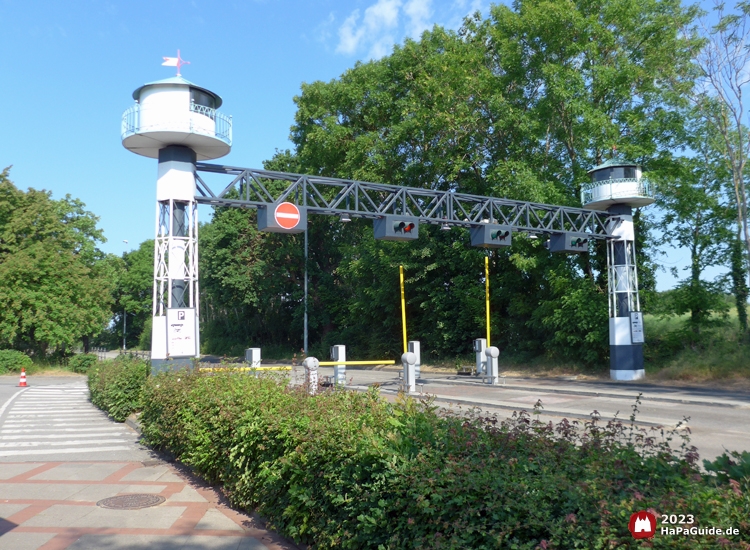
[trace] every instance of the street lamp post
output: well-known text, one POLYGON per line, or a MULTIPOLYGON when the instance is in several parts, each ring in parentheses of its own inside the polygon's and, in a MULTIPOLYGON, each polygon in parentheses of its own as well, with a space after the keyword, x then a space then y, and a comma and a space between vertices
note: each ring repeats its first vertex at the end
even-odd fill
MULTIPOLYGON (((123 312, 123 348, 122 346, 123 351, 126 351, 126 327, 127 313, 125 309, 123 312)), ((123 243, 128 244, 129 244, 129 240, 123 240, 123 243)))
POLYGON ((126 319, 127 319, 126 315, 126 311, 124 309, 123 322, 123 351, 127 350, 126 349, 126 319))

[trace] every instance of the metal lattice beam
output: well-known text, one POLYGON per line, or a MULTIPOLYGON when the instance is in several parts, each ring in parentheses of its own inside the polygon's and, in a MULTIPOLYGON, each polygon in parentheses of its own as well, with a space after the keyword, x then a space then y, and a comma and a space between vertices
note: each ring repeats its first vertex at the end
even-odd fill
POLYGON ((286 201, 306 208, 309 213, 332 215, 346 214, 350 216, 374 219, 388 214, 414 217, 425 223, 469 227, 484 223, 498 224, 533 233, 550 233, 567 232, 586 233, 595 238, 612 238, 609 220, 611 216, 608 212, 534 203, 445 191, 440 191, 325 177, 197 163, 196 171, 232 176, 232 181, 216 194, 197 173, 196 178, 198 195, 196 202, 227 207, 253 208, 264 207, 286 201))

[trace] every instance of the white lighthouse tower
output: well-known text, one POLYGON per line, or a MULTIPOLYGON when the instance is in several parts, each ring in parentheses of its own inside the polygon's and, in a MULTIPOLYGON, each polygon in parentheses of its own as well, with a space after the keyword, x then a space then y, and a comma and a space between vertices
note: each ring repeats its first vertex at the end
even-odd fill
POLYGON ((616 238, 607 241, 610 353, 610 375, 613 380, 638 380, 645 376, 643 353, 644 334, 642 313, 640 307, 635 251, 635 237, 632 212, 632 208, 649 205, 655 201, 648 180, 642 176, 641 166, 614 157, 589 171, 593 180, 582 188, 581 199, 584 208, 607 211, 613 215, 609 220, 609 230, 616 238))
MULTIPOLYGON (((216 94, 177 76, 143 85, 134 91, 135 104, 124 112, 122 119, 122 142, 125 148, 140 155, 158 159, 154 269, 153 313, 151 355, 153 373, 189 364, 191 359, 199 356, 198 231, 195 173, 195 161, 220 158, 230 152, 232 139, 232 119, 218 112, 223 100, 216 94)), ((181 59, 175 64, 179 71, 181 59)))

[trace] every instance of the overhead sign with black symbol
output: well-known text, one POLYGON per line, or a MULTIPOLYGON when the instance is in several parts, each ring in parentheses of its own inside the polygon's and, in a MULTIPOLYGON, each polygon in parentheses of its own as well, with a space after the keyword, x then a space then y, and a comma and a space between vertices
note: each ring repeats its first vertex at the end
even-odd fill
POLYGON ((576 233, 566 232, 564 233, 556 233, 551 235, 549 248, 551 252, 572 253, 583 253, 589 251, 589 235, 584 233, 576 233))
POLYGON ((512 245, 512 231, 510 226, 490 224, 480 224, 472 227, 470 231, 472 246, 487 248, 500 248, 512 245))
POLYGON ((307 228, 307 209, 288 202, 281 202, 281 203, 258 208, 258 228, 263 231, 281 233, 299 233, 304 232, 307 228))
POLYGON ((419 222, 418 218, 406 216, 390 215, 386 215, 382 217, 374 220, 374 237, 379 240, 402 241, 414 240, 418 238, 419 226, 419 222))

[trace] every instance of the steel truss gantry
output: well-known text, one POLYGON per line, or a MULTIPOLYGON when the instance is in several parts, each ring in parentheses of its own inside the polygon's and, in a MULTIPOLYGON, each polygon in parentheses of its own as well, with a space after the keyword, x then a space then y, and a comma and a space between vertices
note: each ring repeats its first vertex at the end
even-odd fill
POLYGON ((299 174, 199 163, 195 164, 197 172, 231 175, 232 181, 219 192, 212 191, 207 182, 196 173, 197 202, 216 206, 250 208, 262 208, 283 202, 291 202, 311 213, 376 219, 388 215, 416 217, 421 222, 441 225, 470 227, 485 223, 501 225, 532 234, 548 234, 566 232, 588 234, 591 238, 612 239, 613 217, 609 212, 542 204, 454 192, 425 189, 299 174))

